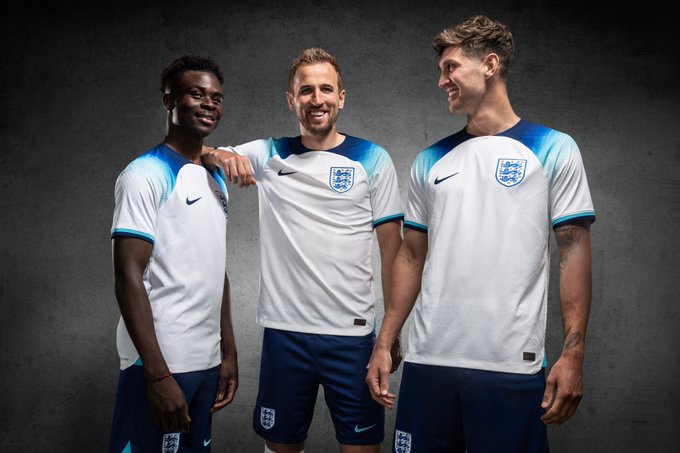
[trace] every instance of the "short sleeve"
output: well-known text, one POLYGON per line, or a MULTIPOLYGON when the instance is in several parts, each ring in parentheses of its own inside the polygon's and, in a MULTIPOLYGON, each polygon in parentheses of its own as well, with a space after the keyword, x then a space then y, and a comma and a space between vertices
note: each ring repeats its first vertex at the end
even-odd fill
POLYGON ((424 232, 428 231, 428 213, 427 200, 425 192, 425 183, 428 171, 430 166, 425 164, 424 153, 420 153, 416 158, 412 166, 410 174, 406 213, 405 222, 404 226, 424 232))
POLYGON ((274 141, 271 137, 266 139, 260 139, 235 146, 219 147, 219 149, 223 149, 234 152, 247 158, 250 162, 256 180, 261 180, 264 170, 274 151, 274 141))
POLYGON ((553 176, 551 180, 550 195, 551 223, 553 228, 573 220, 595 220, 595 213, 585 170, 579 149, 574 140, 570 139, 563 144, 558 163, 555 167, 553 176))
POLYGON ((395 220, 400 220, 404 217, 396 173, 392 160, 386 150, 376 146, 378 154, 377 161, 372 174, 369 180, 370 184, 371 202, 373 214, 373 226, 376 227, 383 223, 395 220))
POLYGON ((155 240, 155 228, 158 211, 162 203, 167 197, 171 183, 163 171, 147 159, 143 159, 132 162, 118 177, 115 186, 115 203, 111 237, 123 236, 134 237, 145 240, 153 244, 155 240))

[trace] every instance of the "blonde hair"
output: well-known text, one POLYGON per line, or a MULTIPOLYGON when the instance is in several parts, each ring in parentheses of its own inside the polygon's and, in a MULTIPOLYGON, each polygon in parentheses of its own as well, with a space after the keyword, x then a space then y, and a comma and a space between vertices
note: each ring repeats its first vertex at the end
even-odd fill
POLYGON ((338 86, 339 91, 343 91, 343 87, 341 73, 336 57, 331 54, 322 48, 313 47, 303 50, 293 61, 290 68, 288 83, 288 90, 292 92, 293 88, 292 87, 295 74, 298 68, 303 65, 321 63, 329 63, 335 70, 337 74, 338 86))

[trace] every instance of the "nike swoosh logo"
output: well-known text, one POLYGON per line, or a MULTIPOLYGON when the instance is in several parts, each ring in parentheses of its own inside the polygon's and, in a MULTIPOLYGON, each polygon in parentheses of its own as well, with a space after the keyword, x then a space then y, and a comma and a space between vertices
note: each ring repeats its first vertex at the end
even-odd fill
POLYGON ((211 439, 207 439, 209 440, 204 440, 203 443, 204 447, 208 446, 211 443, 211 439))
POLYGON ((203 197, 199 197, 193 200, 189 200, 189 199, 187 196, 186 203, 187 205, 191 205, 195 203, 201 199, 203 197))
POLYGON ((357 433, 360 433, 370 429, 376 426, 376 424, 374 424, 369 426, 361 428, 360 429, 359 425, 355 425, 354 431, 357 433))
POLYGON ((283 170, 279 170, 278 172, 278 176, 285 176, 290 175, 298 172, 295 171, 289 172, 283 172, 283 170))
POLYGON ((437 185, 446 180, 458 174, 460 172, 457 172, 440 179, 440 178, 437 177, 434 182, 435 185, 437 185))

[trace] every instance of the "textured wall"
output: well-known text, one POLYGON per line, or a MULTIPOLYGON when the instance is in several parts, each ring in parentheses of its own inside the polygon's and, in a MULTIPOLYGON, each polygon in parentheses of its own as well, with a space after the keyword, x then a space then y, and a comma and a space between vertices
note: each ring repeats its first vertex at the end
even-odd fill
MULTIPOLYGON (((163 138, 164 114, 157 85, 159 71, 173 57, 188 50, 216 58, 226 74, 226 117, 208 144, 236 144, 262 137, 298 134, 295 118, 285 105, 284 92, 289 62, 302 48, 323 46, 339 57, 348 94, 338 129, 376 142, 392 152, 405 198, 409 166, 419 150, 460 128, 464 119, 448 115, 445 97, 437 87, 436 61, 429 44, 440 29, 480 12, 505 21, 515 33, 518 54, 510 77, 510 98, 519 116, 570 133, 581 147, 599 220, 593 227, 594 288, 585 364, 585 397, 575 417, 565 425, 549 428, 553 452, 667 451, 680 449, 676 415, 680 408, 678 334, 680 325, 678 228, 680 217, 680 141, 675 33, 671 35, 671 14, 648 3, 633 11, 564 3, 558 8, 539 1, 415 2, 368 2, 370 6, 353 6, 352 1, 298 2, 189 2, 129 7, 113 2, 31 9, 6 4, 0 22, 1 76, 0 169, 2 173, 0 269, 1 321, 0 450, 5 451, 105 451, 117 380, 115 328, 119 314, 113 294, 109 235, 115 177, 128 161, 163 138)), ((235 402, 215 417, 213 452, 262 452, 262 442, 252 431, 250 419, 257 383, 261 329, 254 324, 259 263, 256 189, 230 189, 229 264, 240 365, 240 386, 235 402)), ((335 451, 332 423, 320 397, 307 452, 335 451)), ((561 324, 555 284, 550 291, 548 355, 553 362, 560 351, 561 324)), ((387 414, 388 437, 392 434, 394 413, 387 414)))

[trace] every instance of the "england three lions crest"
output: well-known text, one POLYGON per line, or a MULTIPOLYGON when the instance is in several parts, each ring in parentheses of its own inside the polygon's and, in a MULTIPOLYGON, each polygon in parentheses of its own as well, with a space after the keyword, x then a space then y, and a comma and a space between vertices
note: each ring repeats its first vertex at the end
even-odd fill
POLYGON ((274 426, 275 422, 275 411, 276 410, 264 407, 261 407, 261 412, 260 421, 262 426, 266 429, 270 429, 274 426))
POLYGON ((411 453, 412 438, 410 433, 404 432, 396 429, 395 436, 395 451, 398 453, 411 453))
POLYGON ((355 167, 331 167, 330 172, 329 184, 332 189, 339 193, 343 193, 349 191, 353 186, 354 181, 355 167))
POLYGON ((518 185, 524 179, 527 160, 525 159, 498 159, 496 171, 496 178, 499 183, 506 187, 510 187, 518 185))

